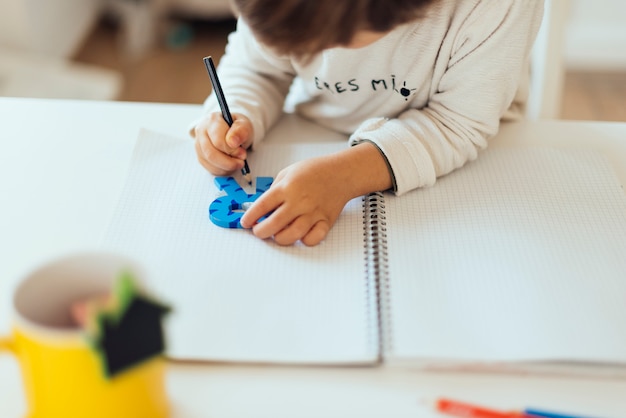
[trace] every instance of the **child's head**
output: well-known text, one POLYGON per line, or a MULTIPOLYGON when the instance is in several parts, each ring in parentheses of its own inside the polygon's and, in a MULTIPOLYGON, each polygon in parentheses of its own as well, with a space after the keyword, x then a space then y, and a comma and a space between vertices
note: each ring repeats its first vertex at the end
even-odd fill
MULTIPOLYGON (((357 34, 365 32, 371 34, 370 39, 376 39, 376 33, 385 33, 397 26, 424 16, 426 6, 436 0, 234 0, 235 7, 260 41, 282 53, 309 56, 331 47, 351 45, 357 34)), ((364 36, 365 44, 369 36, 364 36)))

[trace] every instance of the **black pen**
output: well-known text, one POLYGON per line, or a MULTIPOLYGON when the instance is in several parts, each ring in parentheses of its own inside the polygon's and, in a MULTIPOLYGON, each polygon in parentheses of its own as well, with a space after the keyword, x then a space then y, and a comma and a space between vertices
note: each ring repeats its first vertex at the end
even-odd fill
MULTIPOLYGON (((207 71, 209 74, 214 91, 216 96, 224 119, 230 127, 234 123, 228 107, 217 73, 216 69, 211 56, 203 58, 207 71)), ((241 170, 242 175, 247 181, 250 186, 252 183, 250 171, 247 161, 244 158, 244 166, 241 170)))

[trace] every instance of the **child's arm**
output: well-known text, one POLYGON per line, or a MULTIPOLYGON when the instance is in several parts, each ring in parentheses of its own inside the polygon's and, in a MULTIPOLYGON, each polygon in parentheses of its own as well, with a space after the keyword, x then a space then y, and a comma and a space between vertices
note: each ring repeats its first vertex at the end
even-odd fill
MULTIPOLYGON (((237 26, 237 30, 229 36, 225 54, 219 61, 218 70, 221 85, 226 97, 231 113, 245 116, 251 122, 253 129, 253 136, 249 139, 250 143, 258 143, 282 114, 284 102, 295 75, 295 71, 289 58, 278 56, 255 39, 247 25, 241 19, 237 26)), ((220 108, 216 99, 212 93, 204 102, 205 119, 213 113, 220 113, 220 108)), ((192 131, 192 135, 198 133, 198 121, 192 131)))
POLYGON ((437 178, 454 170, 477 157, 479 150, 485 148, 490 137, 497 133, 501 118, 507 115, 512 103, 518 99, 521 104, 527 95, 528 57, 541 22, 543 0, 502 0, 500 1, 460 2, 458 8, 473 8, 455 28, 454 37, 442 43, 441 55, 435 65, 432 92, 425 107, 409 109, 394 118, 376 118, 365 121, 351 137, 352 145, 366 140, 376 143, 388 159, 395 183, 394 189, 398 195, 423 186, 432 185, 437 178))
POLYGON ((293 164, 280 172, 269 190, 265 193, 249 208, 241 219, 241 225, 247 228, 252 228, 255 235, 263 239, 273 237, 278 244, 289 245, 301 240, 305 245, 316 245, 324 239, 335 222, 346 203, 353 198, 375 191, 388 189, 392 183, 391 176, 385 159, 376 146, 367 142, 328 156, 313 158, 293 164), (260 223, 256 223, 262 216, 273 211, 271 215, 260 223))
POLYGON ((230 34, 226 52, 219 63, 220 81, 234 119, 233 126, 229 129, 221 114, 217 99, 211 94, 204 103, 205 115, 191 126, 190 134, 195 140, 196 154, 201 165, 214 175, 227 175, 241 169, 247 156, 247 149, 255 142, 259 142, 278 117, 282 114, 283 102, 295 75, 289 59, 277 57, 257 42, 246 25, 240 20, 236 33, 230 34))

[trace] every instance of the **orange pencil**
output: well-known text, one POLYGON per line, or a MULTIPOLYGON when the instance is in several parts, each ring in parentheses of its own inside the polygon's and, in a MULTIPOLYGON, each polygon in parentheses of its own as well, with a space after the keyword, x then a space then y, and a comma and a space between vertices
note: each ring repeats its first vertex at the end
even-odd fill
POLYGON ((516 411, 499 411, 473 405, 453 400, 443 398, 436 400, 435 407, 439 412, 453 416, 467 418, 523 418, 528 416, 524 414, 516 411))

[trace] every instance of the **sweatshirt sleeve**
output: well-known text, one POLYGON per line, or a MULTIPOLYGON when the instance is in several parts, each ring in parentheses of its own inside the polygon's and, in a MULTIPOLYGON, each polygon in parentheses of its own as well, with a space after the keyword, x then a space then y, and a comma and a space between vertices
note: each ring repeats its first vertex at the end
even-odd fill
POLYGON ((368 141, 376 144, 387 160, 392 175, 395 193, 399 195, 416 188, 434 184, 437 178, 459 168, 467 162, 476 158, 479 150, 487 147, 487 139, 498 131, 500 120, 510 106, 528 68, 528 58, 543 15, 543 0, 484 0, 477 3, 461 22, 455 36, 444 38, 440 51, 450 51, 448 58, 442 56, 435 67, 435 80, 433 92, 425 108, 406 110, 395 119, 377 118, 365 120, 351 136, 351 144, 368 141), (438 65, 441 59, 445 60, 445 65, 438 65))
MULTIPOLYGON (((217 70, 230 112, 243 114, 251 120, 254 130, 254 137, 253 142, 257 143, 264 137, 267 131, 281 115, 285 99, 295 75, 291 62, 289 58, 276 55, 267 47, 258 42, 244 21, 240 19, 237 24, 237 30, 229 35, 228 42, 224 56, 220 60, 217 70)), ((214 112, 220 112, 219 104, 213 92, 204 102, 203 110, 204 115, 214 112)), ((190 128, 194 129, 199 120, 193 122, 190 128)))

